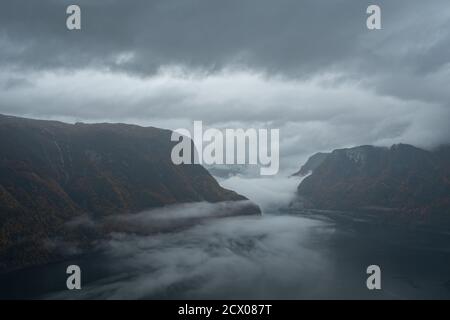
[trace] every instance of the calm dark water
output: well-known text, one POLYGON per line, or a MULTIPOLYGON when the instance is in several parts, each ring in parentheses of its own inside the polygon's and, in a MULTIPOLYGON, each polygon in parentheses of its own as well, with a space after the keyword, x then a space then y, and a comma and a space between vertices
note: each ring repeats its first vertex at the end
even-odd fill
POLYGON ((366 299, 423 299, 450 298, 450 233, 441 228, 388 223, 374 216, 349 213, 319 213, 291 212, 281 214, 267 214, 261 217, 235 217, 203 222, 182 231, 146 236, 131 234, 114 234, 111 239, 100 244, 99 253, 76 260, 23 270, 0 276, 0 298, 75 299, 198 299, 205 298, 242 299, 345 299, 349 298, 366 299), (78 264, 82 271, 82 290, 72 291, 65 289, 66 276, 65 271, 68 264, 78 264), (381 266, 382 291, 369 291, 366 286, 366 267, 373 264, 381 266))

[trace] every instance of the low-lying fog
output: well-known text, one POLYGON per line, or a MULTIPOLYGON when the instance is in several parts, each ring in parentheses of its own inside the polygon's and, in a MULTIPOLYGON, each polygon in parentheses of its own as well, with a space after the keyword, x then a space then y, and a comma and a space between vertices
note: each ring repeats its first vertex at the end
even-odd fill
MULTIPOLYGON (((293 210, 283 211, 293 199, 299 178, 251 178, 233 177, 220 181, 222 185, 245 195, 263 208, 263 216, 245 216, 214 219, 201 219, 187 228, 150 235, 140 232, 114 232, 109 239, 98 243, 99 254, 68 262, 33 269, 16 273, 15 277, 27 282, 30 296, 48 298, 89 298, 112 299, 168 298, 193 299, 201 298, 250 299, 345 298, 450 298, 450 235, 436 231, 384 226, 370 217, 362 217, 355 214, 333 213, 310 214, 293 210), (72 263, 79 264, 82 271, 82 290, 74 291, 65 290, 65 268, 72 263), (366 267, 372 264, 380 265, 382 273, 382 291, 369 291, 366 286, 366 267)), ((143 212, 126 218, 120 218, 121 223, 142 228, 160 222, 174 221, 178 218, 203 217, 224 209, 224 204, 198 204, 181 205, 143 212)), ((19 280, 10 285, 17 296, 24 295, 18 288, 19 280)))

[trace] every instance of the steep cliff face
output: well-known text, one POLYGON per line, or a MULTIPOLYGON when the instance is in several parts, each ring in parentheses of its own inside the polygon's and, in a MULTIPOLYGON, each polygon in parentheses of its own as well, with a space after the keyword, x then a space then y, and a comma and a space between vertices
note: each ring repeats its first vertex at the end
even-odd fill
POLYGON ((450 176, 448 152, 449 147, 443 147, 433 152, 420 149, 410 145, 401 144, 386 148, 367 146, 363 146, 347 149, 335 150, 324 159, 311 175, 304 179, 298 188, 298 194, 309 207, 324 209, 354 209, 371 207, 382 208, 387 208, 406 213, 423 215, 431 213, 442 214, 450 214, 450 176))
POLYGON ((320 152, 315 154, 308 158, 307 162, 303 165, 301 167, 299 171, 293 174, 293 176, 296 176, 303 177, 311 173, 318 167, 319 167, 329 154, 330 153, 322 153, 320 152))
MULTIPOLYGON (((34 120, 0 115, 0 267, 36 264, 51 260, 51 252, 42 248, 44 240, 61 232, 62 225, 73 218, 87 213, 95 217, 136 212, 145 209, 172 204, 201 201, 214 202, 247 200, 243 196, 221 187, 213 177, 200 165, 174 165, 169 157, 174 143, 170 141, 171 131, 148 127, 119 124, 67 124, 59 122, 34 120)), ((250 204, 238 213, 247 214, 259 214, 259 207, 250 204)))

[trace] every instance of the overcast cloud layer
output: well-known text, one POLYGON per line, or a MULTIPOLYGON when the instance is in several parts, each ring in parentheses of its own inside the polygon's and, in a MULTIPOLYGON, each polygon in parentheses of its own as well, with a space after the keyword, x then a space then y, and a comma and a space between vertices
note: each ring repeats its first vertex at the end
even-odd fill
POLYGON ((73 2, 56 0, 34 1, 8 0, 0 3, 0 113, 72 121, 103 121, 126 122, 172 128, 189 127, 193 120, 202 120, 210 127, 271 127, 280 128, 282 166, 293 168, 312 152, 362 144, 386 145, 402 142, 428 147, 450 142, 450 89, 450 3, 446 0, 363 1, 359 0, 309 1, 228 0, 132 1, 107 0, 101 1, 76 0, 82 10, 82 31, 68 31, 65 26, 65 8, 73 2), (366 7, 373 3, 380 4, 382 11, 382 30, 370 31, 366 28, 366 7))

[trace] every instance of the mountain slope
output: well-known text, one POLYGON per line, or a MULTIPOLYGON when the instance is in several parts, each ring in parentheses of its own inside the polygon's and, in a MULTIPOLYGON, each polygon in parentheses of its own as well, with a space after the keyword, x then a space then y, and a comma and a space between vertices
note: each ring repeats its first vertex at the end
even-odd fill
POLYGON ((330 153, 322 153, 320 152, 315 154, 308 158, 307 162, 303 165, 301 167, 299 171, 293 174, 293 176, 298 176, 303 177, 311 173, 326 159, 329 154, 330 153))
POLYGON ((450 177, 448 147, 443 147, 433 152, 420 149, 410 145, 401 144, 386 148, 367 146, 363 146, 347 149, 334 150, 311 174, 302 181, 298 188, 298 195, 303 199, 306 206, 321 209, 354 209, 372 207, 390 209, 404 213, 424 215, 431 213, 440 214, 450 214, 450 177))
MULTIPOLYGON (((247 200, 243 196, 221 187, 213 177, 200 165, 175 165, 171 162, 170 155, 174 142, 170 141, 171 131, 156 128, 119 124, 67 124, 59 122, 35 120, 0 115, 0 268, 42 263, 51 260, 51 252, 43 248, 43 242, 55 235, 64 236, 63 225, 72 218, 85 214, 98 217, 136 212, 145 209, 172 204, 203 201, 212 202, 247 200)), ((261 212, 257 206, 250 204, 235 214, 253 214, 261 212)))

